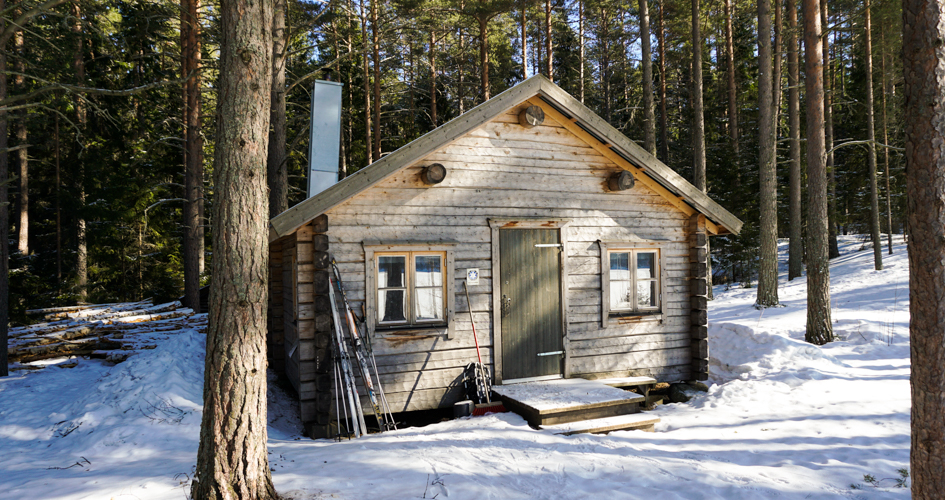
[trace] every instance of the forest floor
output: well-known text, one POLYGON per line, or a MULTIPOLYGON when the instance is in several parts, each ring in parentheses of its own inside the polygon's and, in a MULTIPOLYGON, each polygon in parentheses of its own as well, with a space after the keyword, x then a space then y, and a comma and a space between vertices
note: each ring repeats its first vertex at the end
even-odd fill
MULTIPOLYGON (((900 237, 893 256, 885 255, 885 271, 873 271, 872 255, 856 237, 846 237, 830 271, 834 327, 841 340, 820 348, 804 342, 806 278, 786 281, 786 271, 781 274, 780 298, 785 307, 754 310, 755 289, 716 287, 716 300, 710 304, 710 377, 708 393, 694 393, 690 402, 662 405, 653 412, 662 419, 655 432, 625 431, 602 435, 559 436, 530 428, 521 417, 509 413, 462 419, 339 442, 301 438, 296 406, 274 382, 270 383, 269 426, 270 463, 276 488, 286 499, 531 498, 725 499, 774 498, 801 499, 901 499, 911 497, 899 471, 909 467, 910 428, 908 260, 900 237)), ((155 347, 117 365, 86 359, 40 361, 41 370, 19 368, 0 382, 0 494, 4 499, 186 499, 196 455, 201 413, 204 337, 192 329, 173 334, 154 333, 155 347)))

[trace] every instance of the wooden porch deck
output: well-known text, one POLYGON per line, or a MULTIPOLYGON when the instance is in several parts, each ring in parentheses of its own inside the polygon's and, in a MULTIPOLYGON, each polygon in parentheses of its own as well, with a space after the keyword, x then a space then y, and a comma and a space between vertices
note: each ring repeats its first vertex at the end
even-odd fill
POLYGON ((604 381, 577 378, 542 381, 496 386, 492 388, 494 392, 507 408, 524 417, 531 425, 544 428, 551 427, 568 434, 580 432, 599 433, 638 428, 650 430, 659 419, 655 417, 624 418, 641 412, 646 400, 645 395, 620 389, 613 386, 648 386, 654 384, 656 380, 636 376, 628 383, 615 379, 604 381), (561 425, 581 422, 583 425, 561 425))

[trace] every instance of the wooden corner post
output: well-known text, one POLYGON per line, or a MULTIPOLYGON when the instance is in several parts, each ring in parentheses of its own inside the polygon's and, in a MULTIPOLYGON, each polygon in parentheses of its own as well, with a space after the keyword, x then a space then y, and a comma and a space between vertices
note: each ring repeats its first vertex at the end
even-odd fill
POLYGON ((707 307, 708 295, 708 235, 705 216, 700 213, 696 213, 690 217, 689 234, 690 260, 691 271, 690 280, 691 321, 690 329, 692 358, 691 367, 691 379, 703 381, 708 379, 707 307))
POLYGON ((307 434, 314 439, 331 437, 330 427, 332 394, 332 363, 331 356, 332 326, 329 293, 329 279, 331 260, 328 251, 328 218, 324 214, 317 217, 310 223, 299 229, 300 279, 306 274, 299 284, 299 343, 307 348, 301 349, 301 389, 299 394, 302 420, 307 434))

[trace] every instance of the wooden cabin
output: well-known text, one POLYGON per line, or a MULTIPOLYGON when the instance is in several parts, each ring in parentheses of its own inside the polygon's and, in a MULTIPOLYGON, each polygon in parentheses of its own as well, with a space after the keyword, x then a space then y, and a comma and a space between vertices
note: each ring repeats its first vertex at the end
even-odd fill
POLYGON ((462 376, 465 365, 477 359, 470 310, 485 364, 491 365, 495 385, 549 378, 601 378, 646 375, 661 381, 706 380, 708 370, 706 252, 708 236, 739 232, 742 222, 545 77, 532 77, 275 217, 270 228, 271 269, 269 352, 271 365, 284 371, 300 396, 302 419, 312 437, 326 436, 333 406, 331 349, 332 327, 328 293, 329 262, 335 258, 354 310, 365 318, 386 395, 395 412, 451 407, 463 397, 462 376), (468 279, 469 302, 463 288, 468 279))

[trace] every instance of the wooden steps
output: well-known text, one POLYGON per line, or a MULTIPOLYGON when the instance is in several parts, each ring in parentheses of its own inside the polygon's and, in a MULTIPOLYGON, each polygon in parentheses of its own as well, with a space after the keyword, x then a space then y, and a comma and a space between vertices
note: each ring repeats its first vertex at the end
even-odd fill
MULTIPOLYGON (((503 402, 506 407, 522 416, 532 425, 541 427, 631 415, 641 411, 641 403, 645 403, 645 396, 615 388, 601 382, 575 378, 495 386, 493 390, 503 402)), ((619 425, 614 422, 607 425, 619 425)))
POLYGON ((556 434, 569 435, 583 433, 590 433, 599 434, 622 430, 641 430, 654 433, 654 425, 661 420, 657 417, 642 413, 632 414, 559 424, 542 426, 542 428, 556 434))

